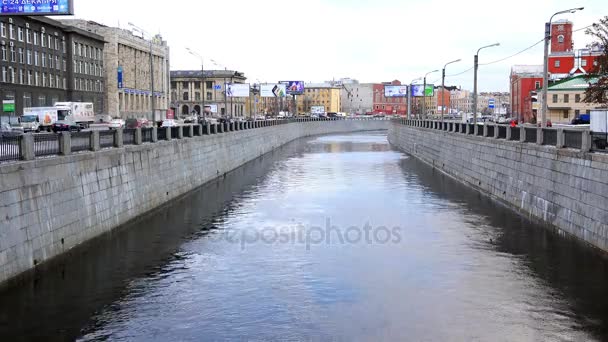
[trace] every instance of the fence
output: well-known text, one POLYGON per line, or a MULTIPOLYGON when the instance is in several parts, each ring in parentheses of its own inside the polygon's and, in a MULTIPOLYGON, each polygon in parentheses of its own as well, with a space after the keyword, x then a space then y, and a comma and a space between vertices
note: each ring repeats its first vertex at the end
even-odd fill
POLYGON ((157 139, 160 140, 167 140, 166 128, 162 127, 157 129, 157 139))
POLYGON ((592 132, 592 149, 595 151, 606 151, 608 147, 608 133, 598 133, 594 132, 593 134, 592 132))
POLYGON ((47 156, 51 156, 59 154, 59 134, 36 134, 34 137, 34 155, 37 157, 47 156))
POLYGON ((92 132, 78 132, 71 134, 71 151, 74 152, 86 151, 91 150, 91 138, 92 132))
POLYGON ((100 131, 99 133, 100 147, 103 148, 110 148, 114 146, 114 131, 100 131))
POLYGON ((544 128, 543 131, 543 145, 557 146, 558 141, 557 140, 557 130, 553 129, 548 129, 544 128))
POLYGON ((514 127, 512 128, 511 129, 511 133, 510 140, 513 141, 520 141, 521 135, 521 131, 519 127, 514 127))
POLYGON ((145 143, 149 143, 153 142, 152 136, 153 134, 153 128, 143 128, 141 129, 142 135, 142 142, 145 143))
POLYGON ((565 130, 564 133, 564 146, 570 148, 580 149, 582 146, 582 136, 581 131, 571 131, 565 130))
POLYGON ((525 128, 525 142, 530 143, 536 143, 537 141, 537 132, 538 132, 537 128, 533 127, 532 128, 528 127, 525 128))
POLYGON ((20 146, 21 144, 21 136, 4 136, 0 135, 0 162, 11 161, 15 161, 20 160, 21 152, 20 146))
POLYGON ((126 145, 134 145, 135 143, 135 135, 136 129, 127 129, 123 130, 123 144, 126 145))

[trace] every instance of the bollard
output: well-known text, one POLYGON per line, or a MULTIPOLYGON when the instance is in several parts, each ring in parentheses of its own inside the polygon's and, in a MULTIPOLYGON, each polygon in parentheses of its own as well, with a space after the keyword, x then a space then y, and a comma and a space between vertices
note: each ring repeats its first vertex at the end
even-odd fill
POLYGON ((123 147, 123 129, 121 128, 119 128, 114 131, 114 147, 119 148, 123 147))
POLYGON ((152 130, 152 135, 151 139, 153 143, 158 142, 158 129, 157 127, 153 127, 152 130))
POLYGON ((100 144, 100 138, 99 131, 93 131, 91 132, 90 141, 90 150, 93 151, 98 151, 101 149, 100 144))
POLYGON ((581 131, 582 136, 581 145, 581 152, 588 152, 591 150, 593 142, 591 132, 588 130, 583 130, 585 131, 581 131))
POLYGON ((27 133, 23 135, 22 136, 20 142, 20 159, 23 160, 31 160, 35 159, 35 144, 34 135, 31 133, 27 133))
POLYGON ((562 128, 558 128, 557 131, 557 137, 556 148, 563 148, 565 145, 565 134, 563 129, 562 128))
POLYGON ((523 127, 519 127, 520 131, 520 139, 519 141, 523 143, 524 141, 525 143, 526 137, 526 132, 525 127, 521 126, 523 127))
POLYGON ((134 144, 137 145, 142 145, 143 143, 142 135, 142 131, 139 127, 135 129, 134 144))
POLYGON ((539 145, 543 145, 544 141, 544 132, 543 128, 539 127, 537 129, 537 139, 536 144, 539 145))

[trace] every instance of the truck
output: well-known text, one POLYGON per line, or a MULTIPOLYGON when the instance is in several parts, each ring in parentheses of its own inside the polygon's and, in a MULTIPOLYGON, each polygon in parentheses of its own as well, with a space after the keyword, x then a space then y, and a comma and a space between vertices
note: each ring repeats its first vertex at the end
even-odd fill
POLYGON ((605 150, 608 146, 608 110, 604 109, 600 109, 598 110, 591 110, 590 115, 590 127, 594 145, 595 145, 595 148, 605 150))
POLYGON ((24 108, 24 113, 19 120, 24 129, 25 132, 33 131, 38 132, 43 130, 50 131, 53 124, 59 120, 59 117, 64 117, 69 114, 65 112, 70 110, 68 108, 48 107, 33 107, 31 108, 24 108))
POLYGON ((65 116, 60 116, 59 120, 78 125, 82 128, 88 128, 90 124, 95 123, 95 113, 93 103, 87 102, 59 102, 55 103, 55 108, 60 108, 63 110, 67 108, 69 110, 69 114, 65 116))

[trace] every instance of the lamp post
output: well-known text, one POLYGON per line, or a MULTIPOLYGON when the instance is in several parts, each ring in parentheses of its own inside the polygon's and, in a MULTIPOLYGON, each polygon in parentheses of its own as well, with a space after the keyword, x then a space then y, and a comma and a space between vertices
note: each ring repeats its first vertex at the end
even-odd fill
POLYGON ((151 104, 152 118, 153 122, 157 122, 156 117, 155 101, 154 88, 154 81, 153 58, 153 43, 151 35, 141 28, 129 22, 128 25, 132 27, 134 31, 138 32, 142 34, 142 36, 148 35, 150 38, 149 44, 150 64, 150 75, 151 83, 150 87, 151 91, 151 104))
POLYGON ((461 59, 459 59, 446 63, 444 66, 442 70, 442 78, 441 97, 441 107, 442 105, 441 112, 441 122, 445 121, 444 120, 444 111, 445 107, 444 98, 444 90, 445 84, 444 86, 445 80, 445 72, 447 65, 461 61, 461 59))
POLYGON ((585 7, 579 7, 557 12, 553 14, 550 18, 549 22, 545 23, 544 51, 544 59, 543 82, 542 98, 541 119, 541 127, 546 127, 546 118, 548 107, 547 95, 548 89, 548 57, 549 43, 551 39, 551 23, 554 16, 566 13, 575 13, 576 11, 583 10, 585 7))
POLYGON ((204 67, 204 60, 202 56, 198 53, 189 48, 186 48, 187 51, 194 56, 200 58, 201 62, 201 80, 202 84, 201 88, 202 104, 202 116, 204 117, 206 116, 205 107, 205 99, 206 93, 205 88, 204 67))
POLYGON ((413 83, 422 79, 422 78, 419 77, 411 81, 409 85, 407 101, 407 107, 408 119, 410 119, 412 118, 411 111, 412 93, 412 89, 413 83))
POLYGON ((426 80, 428 75, 440 71, 438 70, 434 70, 425 74, 424 78, 423 93, 423 111, 422 111, 425 118, 427 117, 426 110, 426 80))
POLYGON ((474 57, 474 84, 473 105, 473 123, 477 125, 477 104, 478 100, 477 93, 477 83, 478 61, 478 57, 479 53, 482 49, 499 46, 500 44, 501 43, 497 43, 485 46, 484 46, 478 49, 477 52, 474 57))

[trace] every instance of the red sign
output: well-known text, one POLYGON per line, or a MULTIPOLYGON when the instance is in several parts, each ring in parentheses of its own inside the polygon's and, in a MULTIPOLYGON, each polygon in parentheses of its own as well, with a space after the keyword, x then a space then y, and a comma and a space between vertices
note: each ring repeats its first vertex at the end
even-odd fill
POLYGON ((174 119, 175 117, 174 111, 173 109, 169 109, 167 110, 166 119, 174 119))

